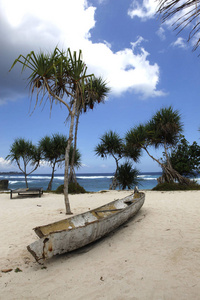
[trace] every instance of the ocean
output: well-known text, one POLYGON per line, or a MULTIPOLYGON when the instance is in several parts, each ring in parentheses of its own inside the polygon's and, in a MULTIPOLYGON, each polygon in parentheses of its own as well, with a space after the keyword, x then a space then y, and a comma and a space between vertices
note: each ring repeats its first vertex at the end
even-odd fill
MULTIPOLYGON (((113 174, 111 173, 81 173, 77 175, 77 180, 80 185, 84 187, 86 191, 91 192, 97 192, 103 190, 108 190, 112 180, 113 174)), ((138 187, 140 189, 147 190, 151 189, 157 185, 157 179, 162 173, 148 172, 144 173, 140 173, 138 177, 139 182, 138 187)), ((51 177, 51 174, 33 174, 28 177, 28 183, 29 187, 41 187, 46 190, 51 177)), ((25 182, 23 174, 0 174, 0 180, 5 179, 9 180, 8 188, 10 189, 25 188, 25 182)), ((55 174, 52 190, 56 190, 58 186, 64 183, 64 174, 55 174)), ((196 179, 200 184, 200 175, 196 179)))

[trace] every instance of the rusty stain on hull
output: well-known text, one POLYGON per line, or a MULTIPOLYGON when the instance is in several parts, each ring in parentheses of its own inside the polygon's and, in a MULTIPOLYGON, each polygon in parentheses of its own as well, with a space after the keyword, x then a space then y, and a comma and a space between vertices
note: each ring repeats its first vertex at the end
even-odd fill
POLYGON ((137 213, 144 203, 145 197, 145 193, 136 193, 122 199, 115 200, 105 205, 84 213, 56 222, 47 225, 34 228, 35 232, 41 238, 27 247, 28 251, 34 256, 37 261, 51 257, 54 255, 71 251, 86 245, 102 237, 118 227, 125 222, 131 217, 137 213))

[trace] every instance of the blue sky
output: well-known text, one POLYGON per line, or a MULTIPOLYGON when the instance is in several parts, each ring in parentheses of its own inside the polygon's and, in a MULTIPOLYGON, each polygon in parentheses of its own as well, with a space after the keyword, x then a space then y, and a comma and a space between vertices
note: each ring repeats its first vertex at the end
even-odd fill
MULTIPOLYGON (((95 156, 94 149, 99 142, 99 137, 109 130, 117 131, 122 138, 131 127, 149 120, 154 113, 161 108, 171 105, 181 112, 185 138, 191 143, 196 140, 199 144, 200 132, 200 121, 199 117, 200 105, 199 97, 200 93, 200 73, 198 51, 192 52, 193 41, 187 43, 188 34, 187 30, 178 35, 172 28, 173 20, 169 20, 167 24, 162 24, 155 13, 157 1, 151 0, 138 1, 128 0, 57 0, 56 2, 43 0, 35 0, 34 4, 28 0, 0 0, 0 43, 1 47, 0 64, 1 68, 0 77, 0 171, 19 170, 4 159, 9 153, 9 149, 15 138, 22 137, 31 141, 36 144, 42 137, 56 133, 68 134, 68 124, 64 123, 68 113, 66 108, 54 105, 51 114, 49 105, 37 107, 33 113, 34 98, 30 108, 30 97, 25 74, 21 74, 19 66, 8 73, 10 67, 19 54, 27 55, 32 49, 36 52, 53 50, 56 45, 61 49, 82 50, 84 60, 88 67, 88 72, 103 77, 111 88, 111 92, 105 104, 101 104, 88 113, 81 116, 78 137, 78 147, 82 155, 82 168, 78 171, 82 173, 101 172, 114 172, 116 163, 111 159, 103 160, 95 156)), ((159 167, 144 153, 136 167, 141 171, 160 171, 159 167)), ((48 173, 51 168, 44 166, 38 169, 35 173, 48 173)), ((160 157, 162 151, 154 152, 156 157, 160 157)), ((63 171, 58 169, 58 173, 63 171)))

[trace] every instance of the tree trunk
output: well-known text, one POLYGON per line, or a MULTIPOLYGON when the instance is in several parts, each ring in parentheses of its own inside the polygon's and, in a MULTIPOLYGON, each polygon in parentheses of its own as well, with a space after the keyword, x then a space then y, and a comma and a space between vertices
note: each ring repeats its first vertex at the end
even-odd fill
POLYGON ((25 180, 26 188, 28 188, 27 174, 26 169, 26 162, 24 159, 24 169, 23 174, 24 172, 25 180))
POLYGON ((162 175, 158 180, 159 183, 168 182, 168 183, 172 182, 176 182, 177 181, 181 184, 189 185, 191 181, 187 178, 181 175, 175 170, 170 166, 164 165, 163 164, 162 170, 163 168, 163 173, 162 175))
POLYGON ((118 182, 116 178, 116 172, 112 180, 112 182, 109 187, 109 190, 115 190, 117 188, 118 184, 118 182))
POLYGON ((115 190, 119 184, 118 183, 117 178, 116 178, 119 165, 118 163, 119 159, 117 159, 112 153, 113 158, 115 159, 116 165, 116 170, 111 184, 109 188, 109 190, 115 190))
POLYGON ((47 188, 47 191, 51 191, 52 189, 52 184, 54 176, 55 167, 55 163, 54 162, 52 169, 52 173, 50 181, 47 188))
POLYGON ((25 177, 25 180, 26 188, 28 188, 27 175, 28 174, 24 173, 25 177))
POLYGON ((152 159, 158 163, 161 167, 163 171, 163 173, 162 175, 158 180, 159 183, 168 182, 168 183, 177 181, 181 184, 185 184, 188 185, 190 184, 190 180, 188 178, 184 177, 181 175, 175 170, 173 168, 169 159, 168 154, 167 157, 167 165, 166 165, 162 163, 157 159, 152 156, 148 151, 147 148, 143 148, 152 159))
POLYGON ((69 135, 68 141, 65 153, 65 167, 64 184, 64 198, 66 210, 66 214, 72 214, 70 207, 69 199, 68 194, 68 180, 69 162, 69 155, 71 144, 73 140, 73 136, 74 120, 75 117, 77 100, 74 98, 73 108, 72 110, 70 126, 69 135))
POLYGON ((75 128, 74 145, 72 156, 70 168, 69 180, 69 184, 71 182, 75 182, 77 184, 76 176, 74 171, 74 166, 75 156, 77 145, 77 137, 78 127, 80 114, 80 110, 77 115, 75 128))

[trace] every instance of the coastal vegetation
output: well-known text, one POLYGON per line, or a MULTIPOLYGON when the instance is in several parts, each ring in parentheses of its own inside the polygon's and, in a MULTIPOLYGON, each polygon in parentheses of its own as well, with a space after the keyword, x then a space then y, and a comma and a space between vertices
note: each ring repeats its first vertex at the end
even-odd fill
MULTIPOLYGON (((68 112, 68 117, 70 125, 69 130, 67 147, 65 153, 65 164, 64 187, 64 199, 66 210, 66 214, 71 214, 68 192, 68 186, 69 178, 68 174, 69 166, 69 155, 74 136, 75 120, 80 116, 80 107, 85 108, 86 104, 93 103, 97 100, 98 103, 99 98, 97 87, 94 83, 94 74, 87 74, 87 67, 85 63, 82 59, 82 54, 81 49, 78 54, 75 50, 72 54, 70 48, 66 51, 61 51, 56 47, 52 53, 45 53, 41 52, 37 54, 33 51, 32 51, 25 56, 20 54, 11 67, 11 69, 18 63, 22 64, 22 71, 28 69, 31 73, 28 78, 29 82, 28 83, 32 96, 35 96, 35 106, 49 100, 51 110, 53 103, 59 103, 67 108, 68 112)), ((105 82, 101 80, 100 82, 105 86, 106 86, 105 82)), ((74 147, 76 150, 76 141, 74 147)), ((101 83, 98 88, 99 89, 101 87, 101 83)))
POLYGON ((139 183, 138 179, 139 171, 135 168, 132 167, 132 163, 127 161, 125 163, 120 165, 117 171, 116 176, 117 181, 122 190, 125 190, 126 188, 131 189, 139 183))
POLYGON ((65 158, 65 151, 67 144, 67 138, 63 135, 55 134, 51 136, 46 136, 42 138, 39 142, 39 147, 41 151, 43 160, 48 162, 50 165, 52 169, 51 179, 50 180, 47 189, 49 192, 52 188, 52 184, 56 165, 59 167, 61 167, 65 158))
POLYGON ((138 173, 137 169, 132 169, 131 159, 135 162, 137 162, 141 156, 144 150, 153 160, 159 164, 162 170, 162 176, 158 178, 158 188, 161 189, 179 189, 181 185, 182 189, 194 189, 200 186, 196 183, 192 181, 187 177, 194 176, 200 169, 200 146, 195 142, 190 146, 182 134, 183 126, 180 113, 169 106, 170 107, 163 108, 156 112, 149 121, 143 124, 139 124, 132 128, 125 134, 125 138, 121 139, 118 134, 111 131, 103 135, 100 142, 95 149, 95 153, 103 158, 107 158, 109 154, 116 160, 116 169, 114 177, 115 182, 114 189, 118 185, 125 189, 137 184, 137 177, 138 173), (159 149, 163 149, 163 157, 159 158, 153 156, 151 149, 159 149), (127 161, 119 167, 119 159, 124 159, 127 161))
POLYGON ((32 144, 32 142, 24 139, 22 138, 18 138, 17 140, 16 138, 10 148, 9 154, 6 158, 6 159, 16 163, 22 173, 24 174, 25 178, 26 187, 28 188, 28 185, 27 176, 34 172, 39 166, 39 165, 41 158, 41 154, 39 148, 32 144), (28 166, 30 170, 29 172, 28 170, 28 166))
MULTIPOLYGON (((24 175, 25 179, 26 187, 28 188, 27 176, 33 173, 39 167, 45 162, 51 166, 52 170, 51 178, 48 185, 47 190, 48 191, 52 190, 52 185, 54 177, 55 169, 57 167, 62 167, 65 160, 65 151, 67 146, 68 140, 64 135, 56 133, 58 134, 52 134, 52 136, 46 136, 39 141, 38 146, 34 145, 31 141, 27 141, 21 138, 16 139, 11 146, 10 150, 10 154, 6 158, 6 159, 16 163, 19 168, 24 175), (31 167, 31 171, 27 170, 31 167)), ((74 168, 78 169, 81 165, 81 155, 78 149, 76 149, 75 154, 73 165, 73 172, 75 172, 74 168)), ((74 150, 73 144, 71 144, 69 156, 69 169, 71 166, 72 158, 74 150)))
POLYGON ((151 119, 147 123, 136 126, 128 131, 125 137, 126 143, 129 148, 138 148, 145 151, 151 158, 159 164, 162 169, 163 173, 159 180, 160 183, 167 182, 172 182, 177 181, 181 184, 186 184, 186 185, 190 183, 189 179, 181 175, 178 171, 174 169, 171 163, 170 156, 170 151, 176 144, 183 129, 183 125, 181 122, 181 118, 180 113, 176 110, 175 110, 170 106, 167 108, 163 108, 155 113, 151 119), (164 163, 162 159, 158 159, 151 154, 149 149, 153 147, 155 149, 162 147, 164 151, 165 161, 164 163))
POLYGON ((172 150, 170 157, 171 163, 174 169, 176 169, 179 173, 180 174, 187 177, 195 177, 200 171, 200 147, 195 140, 191 145, 190 145, 184 136, 180 135, 180 140, 176 146, 172 150))
POLYGON ((109 156, 113 157, 115 161, 116 165, 116 168, 115 173, 113 178, 112 183, 110 187, 111 190, 116 188, 118 185, 117 179, 116 176, 119 166, 119 160, 122 159, 123 149, 124 146, 123 141, 117 133, 110 130, 111 131, 107 132, 101 136, 100 141, 100 142, 95 148, 95 154, 103 158, 107 158, 109 156))
MULTIPOLYGON (((56 136, 44 138, 37 150, 39 156, 37 157, 28 152, 32 160, 24 160, 24 169, 20 165, 18 155, 11 151, 7 158, 17 163, 21 171, 27 176, 27 162, 31 164, 33 168, 32 173, 38 166, 42 155, 44 159, 49 161, 52 167, 52 176, 47 190, 51 190, 55 167, 61 165, 64 161, 64 199, 67 214, 71 214, 68 192, 69 183, 73 183, 77 184, 74 168, 76 166, 80 166, 80 155, 77 151, 77 135, 80 115, 93 108, 97 103, 103 103, 109 92, 106 82, 101 77, 97 78, 92 74, 87 75, 87 67, 82 58, 81 50, 77 53, 70 50, 65 51, 61 51, 56 47, 54 51, 46 54, 42 52, 35 54, 33 50, 25 56, 21 55, 14 61, 11 69, 18 63, 22 64, 22 71, 28 69, 31 73, 28 78, 28 83, 31 93, 31 97, 35 96, 35 107, 49 100, 51 110, 54 103, 59 103, 67 108, 68 112, 67 120, 70 122, 68 139, 63 137, 61 139, 62 146, 57 147, 49 144, 54 143, 56 136), (45 149, 45 142, 47 146, 45 149)), ((163 173, 159 179, 159 183, 168 183, 177 182, 183 185, 190 185, 190 180, 186 177, 194 171, 198 171, 199 158, 193 160, 187 170, 182 171, 183 161, 180 163, 178 156, 182 151, 186 151, 187 146, 190 148, 185 161, 188 159, 189 151, 194 156, 199 150, 195 143, 189 147, 185 141, 182 141, 178 148, 175 148, 180 139, 183 128, 180 113, 170 106, 161 109, 155 113, 149 121, 143 124, 136 125, 128 131, 123 140, 117 133, 110 130, 103 135, 100 139, 100 143, 96 146, 95 151, 96 155, 106 158, 110 156, 114 158, 116 165, 114 176, 110 189, 114 189, 118 186, 130 188, 136 182, 137 170, 132 168, 131 160, 138 162, 143 150, 155 161, 159 164, 162 169, 163 173), (155 149, 162 148, 164 152, 163 157, 159 159, 152 155, 151 148, 155 149), (119 162, 122 158, 127 161, 119 166, 119 162)), ((23 161, 23 156, 19 156, 23 161)))
POLYGON ((102 157, 103 159, 109 156, 113 157, 115 161, 116 165, 116 169, 113 178, 112 182, 109 189, 112 190, 117 188, 117 186, 121 186, 124 190, 127 186, 129 189, 138 182, 137 180, 138 170, 132 167, 132 163, 128 162, 128 161, 121 165, 119 165, 119 161, 123 158, 127 159, 130 157, 136 162, 138 161, 140 154, 140 148, 129 148, 126 144, 125 146, 124 139, 120 138, 119 134, 110 130, 101 136, 100 143, 96 146, 94 150, 96 155, 102 157))
MULTIPOLYGON (((106 159, 109 156, 114 158, 116 166, 110 189, 115 189, 118 187, 121 189, 130 189, 139 184, 138 177, 139 171, 133 167, 132 161, 138 162, 144 150, 149 156, 161 166, 162 170, 162 176, 158 178, 158 184, 153 190, 190 190, 199 189, 198 183, 188 178, 194 177, 200 172, 200 147, 195 141, 190 145, 182 134, 183 125, 181 122, 181 117, 179 112, 170 107, 157 111, 149 121, 144 124, 140 124, 127 131, 124 138, 120 138, 119 134, 111 130, 102 135, 100 139, 100 143, 94 149, 96 155, 106 159), (163 148, 163 156, 159 159, 151 154, 151 148, 163 148), (122 159, 123 163, 119 164, 122 159)), ((26 187, 28 187, 27 176, 34 172, 37 168, 45 162, 51 166, 52 170, 51 178, 47 188, 48 191, 52 190, 52 184, 56 167, 62 167, 65 160, 65 153, 68 141, 67 136, 56 133, 50 136, 46 136, 39 141, 38 146, 33 145, 33 143, 21 138, 16 139, 11 146, 9 155, 5 158, 16 163, 25 177, 26 187)), ((81 155, 78 149, 74 150, 72 142, 69 154, 69 165, 68 174, 70 174, 70 170, 73 166, 73 177, 76 178, 74 168, 79 168, 81 165, 81 155), (72 164, 72 158, 75 152, 75 156, 72 164)), ((82 193, 86 191, 73 179, 68 186, 68 193, 82 193)), ((64 193, 64 185, 58 188, 57 193, 64 193)))

